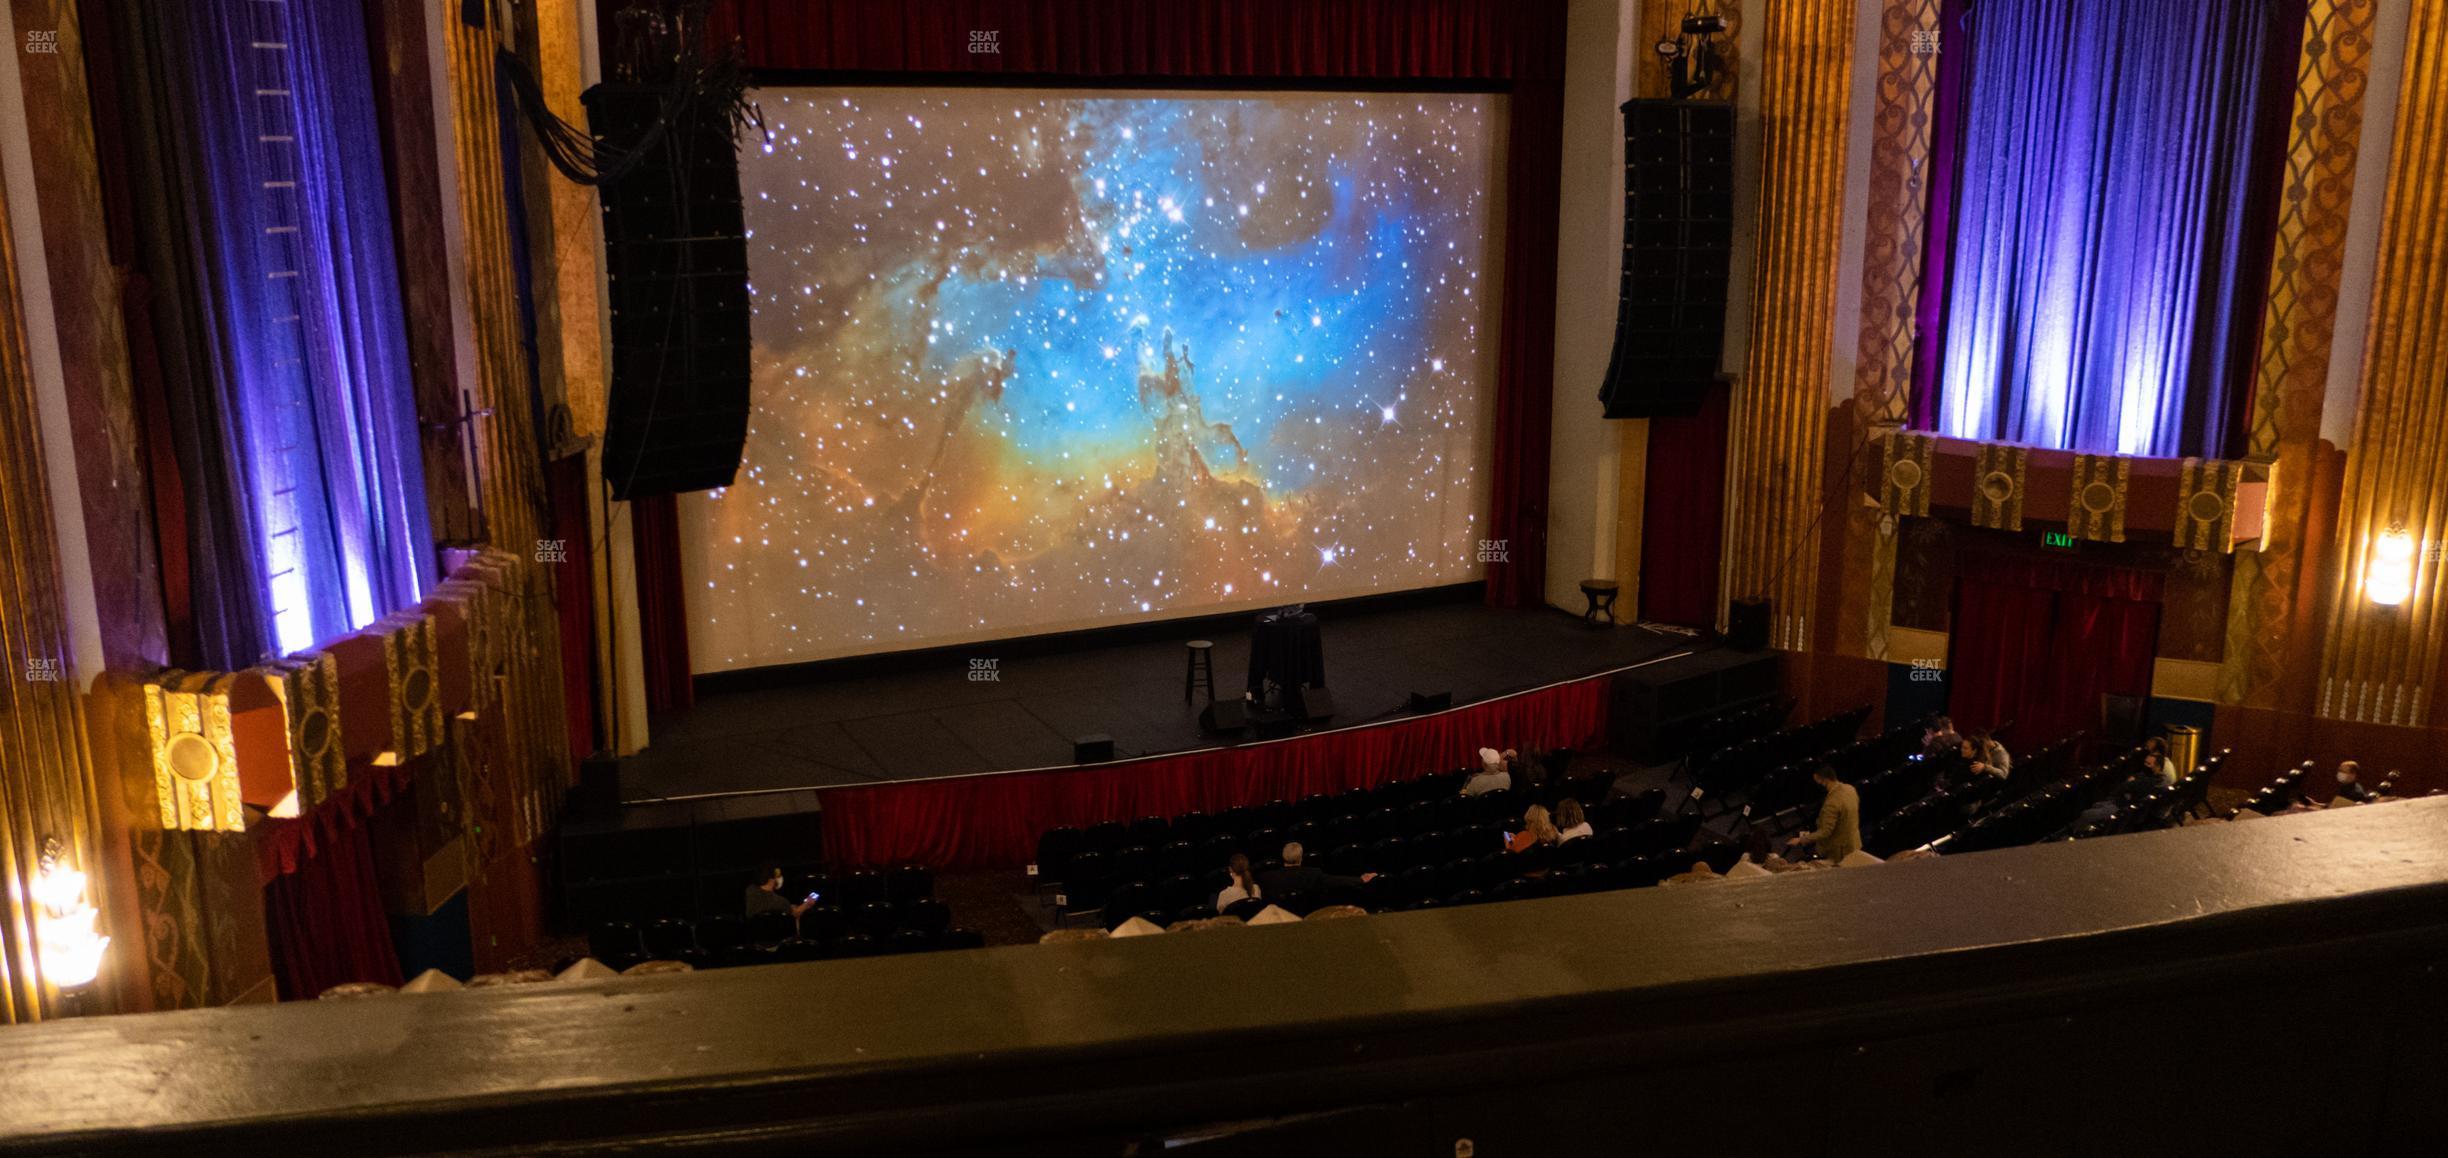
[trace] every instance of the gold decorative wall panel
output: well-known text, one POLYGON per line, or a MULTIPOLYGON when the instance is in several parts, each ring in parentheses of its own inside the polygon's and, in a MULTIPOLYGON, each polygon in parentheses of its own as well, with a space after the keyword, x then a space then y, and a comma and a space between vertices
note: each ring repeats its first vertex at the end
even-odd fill
POLYGON ((238 832, 246 829, 229 699, 231 674, 167 671, 145 681, 145 711, 162 829, 238 832))
POLYGON ((1773 602, 1772 644, 1789 650, 1806 647, 1819 570, 1817 517, 1826 496, 1825 443, 1844 184, 1855 5, 1841 0, 1785 0, 1755 17, 1763 22, 1758 78, 1761 161, 1752 293, 1752 330, 1745 370, 1735 389, 1728 461, 1729 512, 1721 606, 1730 598, 1764 595, 1773 602))
POLYGON ((1881 509, 1889 517, 1929 516, 1933 489, 1932 461, 1935 438, 1924 432, 1893 431, 1884 436, 1881 472, 1881 509))
POLYGON ((2303 529, 2311 517, 2315 460, 2332 354, 2376 15, 2376 0, 2311 0, 2306 15, 2273 254, 2256 358, 2247 456, 2277 463, 2278 477, 2260 550, 2237 555, 2218 697, 2223 703, 2275 708, 2280 676, 2312 647, 2307 624, 2295 623, 2303 574, 2303 529))
POLYGON ((2320 676, 2318 712, 2331 718, 2400 725, 2428 724, 2441 673, 2443 640, 2442 544, 2448 542, 2448 0, 2419 0, 2411 9, 2370 317, 2337 528, 2336 560, 2320 676), (2410 593, 2395 607, 2373 603, 2364 585, 2380 535, 2394 530, 2413 536, 2413 575, 2410 593))
POLYGON ((2125 516, 2131 460, 2113 455, 2077 454, 2073 466, 2067 530, 2076 538, 2096 541, 2125 542, 2125 516))
POLYGON ((377 628, 381 633, 385 669, 388 681, 393 742, 403 760, 421 757, 442 742, 443 716, 439 685, 437 628, 431 616, 414 609, 391 617, 377 628))
POLYGON ((281 701, 289 747, 291 772, 301 810, 310 810, 347 785, 347 766, 341 732, 337 664, 328 653, 306 652, 264 669, 281 701))
POLYGON ((1976 458, 1974 499, 1971 511, 1973 524, 1985 528, 2018 531, 2022 529, 2026 479, 2029 453, 2025 447, 2003 444, 1982 444, 1976 458))
POLYGON ((36 934, 44 911, 33 893, 47 841, 62 841, 68 861, 88 876, 88 900, 106 912, 96 801, 65 620, 60 565, 17 282, 18 261, 5 191, 0 191, 0 1024, 40 1019, 50 1011, 51 992, 42 975, 43 950, 36 934))
POLYGON ((496 50, 517 50, 490 26, 496 7, 469 8, 452 5, 444 19, 443 51, 448 78, 450 120, 439 128, 456 157, 456 203, 444 209, 459 216, 467 310, 461 321, 472 328, 478 363, 478 408, 490 412, 479 424, 478 455, 487 540, 499 550, 484 557, 503 599, 512 605, 499 618, 515 626, 490 645, 501 663, 501 712, 515 799, 508 822, 521 845, 540 834, 545 819, 555 810, 571 769, 561 692, 559 630, 548 569, 534 560, 546 523, 543 462, 527 399, 528 363, 519 332, 512 231, 524 225, 509 218, 502 162, 504 144, 494 68, 496 50), (470 15, 488 22, 481 27, 468 23, 470 15))
POLYGON ((2246 471, 2243 463, 2183 459, 2175 518, 2174 545, 2191 549, 2228 551, 2233 549, 2238 493, 2246 471))

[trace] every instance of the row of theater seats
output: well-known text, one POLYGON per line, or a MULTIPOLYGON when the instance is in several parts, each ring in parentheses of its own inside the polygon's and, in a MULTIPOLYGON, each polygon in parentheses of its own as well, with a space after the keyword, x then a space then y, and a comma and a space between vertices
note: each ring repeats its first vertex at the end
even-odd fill
POLYGON ((2097 766, 2077 770, 2012 801, 1988 810, 1931 844, 1944 855, 2032 844, 2062 833, 2079 821, 2085 811, 2127 782, 2139 770, 2145 750, 2138 747, 2097 766))
POLYGON ((1908 759, 1855 784, 1861 798, 1860 820, 1864 850, 1884 858, 1946 838, 2000 801, 2018 801, 2062 778, 2071 769, 2083 734, 2078 732, 2017 760, 2009 776, 2003 779, 1982 774, 1967 776, 1952 784, 1935 783, 1940 760, 1908 759))
POLYGON ((2174 826, 2208 811, 2207 796, 2209 788, 2222 769, 2229 753, 2223 750, 2170 784, 2151 789, 2137 798, 2119 800, 2116 812, 2106 817, 2080 819, 2058 835, 2063 839, 2084 839, 2125 833, 2151 831, 2174 826))
POLYGON ((981 947, 984 939, 975 930, 952 928, 950 907, 933 897, 934 874, 924 866, 901 866, 890 870, 862 869, 840 875, 800 874, 788 879, 781 895, 794 901, 814 893, 820 900, 795 919, 788 912, 766 912, 747 917, 722 912, 690 920, 670 916, 601 922, 589 932, 590 955, 617 970, 645 961, 678 961, 705 968, 981 947))
POLYGON ((1714 747, 1696 747, 1685 766, 1693 785, 1711 797, 1737 792, 1772 769, 1804 762, 1815 762, 1853 744, 1872 709, 1867 704, 1792 727, 1714 747))

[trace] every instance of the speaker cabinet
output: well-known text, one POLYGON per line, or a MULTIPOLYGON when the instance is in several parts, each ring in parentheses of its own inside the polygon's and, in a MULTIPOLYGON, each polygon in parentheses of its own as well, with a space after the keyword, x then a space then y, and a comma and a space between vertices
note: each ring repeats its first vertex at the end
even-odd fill
POLYGON ((1201 728, 1204 733, 1212 735, 1223 735, 1241 732, 1249 725, 1247 703, 1239 699, 1225 699, 1212 702, 1201 712, 1201 728))
POLYGON ((1608 419, 1694 414, 1699 409, 1707 388, 1719 378, 1733 232, 1734 111, 1731 103, 1636 100, 1625 102, 1625 207, 1618 319, 1612 358, 1599 394, 1608 419))
MULTIPOLYGON (((695 101, 653 143, 639 166, 601 188, 612 339, 603 469, 617 499, 652 497, 731 485, 741 459, 750 402, 750 311, 746 246, 736 152, 727 115, 695 101)), ((605 145, 628 149, 649 138, 666 95, 657 87, 605 83, 587 91, 584 100, 596 138, 605 145)))
POLYGON ((1074 762, 1080 764, 1108 762, 1114 759, 1115 747, 1112 736, 1103 734, 1090 734, 1074 739, 1074 762))
POLYGON ((1729 604, 1726 639, 1729 645, 1740 650, 1753 651, 1765 650, 1769 645, 1771 618, 1771 603, 1765 598, 1736 599, 1729 604))
POLYGON ((1336 710, 1330 691, 1322 686, 1304 686, 1295 692, 1291 708, 1300 719, 1311 721, 1330 719, 1336 710))
POLYGON ((1415 714, 1422 714, 1442 711, 1450 709, 1452 705, 1452 696, 1449 690, 1432 693, 1423 693, 1414 691, 1410 693, 1407 703, 1407 710, 1415 714))

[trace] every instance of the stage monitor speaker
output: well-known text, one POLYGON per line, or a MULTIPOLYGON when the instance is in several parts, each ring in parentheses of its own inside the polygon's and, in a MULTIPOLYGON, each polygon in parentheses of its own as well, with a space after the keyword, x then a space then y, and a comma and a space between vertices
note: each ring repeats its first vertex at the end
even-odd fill
POLYGON ((1452 705, 1452 696, 1450 691, 1442 691, 1431 694, 1413 691, 1409 695, 1407 710, 1415 715, 1448 710, 1452 705))
POLYGON ((1734 111, 1731 103, 1633 99, 1625 104, 1625 206, 1618 317, 1612 357, 1599 393, 1607 419, 1696 414, 1710 386, 1719 381, 1734 219, 1734 111))
POLYGON ((1763 597, 1732 600, 1728 610, 1726 642, 1736 649, 1752 651, 1765 650, 1769 645, 1771 618, 1771 602, 1763 597))
POLYGON ((601 187, 612 344, 602 467, 617 499, 627 500, 729 486, 741 461, 750 404, 750 310, 747 254, 736 153, 727 109, 704 102, 682 102, 676 121, 656 132, 669 94, 661 87, 607 83, 591 88, 583 98, 598 144, 617 149, 647 148, 638 166, 601 187))
POLYGON ((1103 734, 1090 734, 1074 739, 1074 762, 1078 764, 1109 762, 1114 759, 1115 747, 1111 736, 1103 734))
POLYGON ((1214 735, 1229 734, 1241 732, 1248 726, 1249 720, 1246 701, 1238 699, 1223 699, 1211 703, 1201 712, 1201 728, 1204 733, 1214 735))
POLYGON ((1331 718, 1336 711, 1330 691, 1322 686, 1303 686, 1294 693, 1292 706, 1293 711, 1300 719, 1313 721, 1331 718))
POLYGON ((569 795, 568 803, 572 814, 583 817, 600 817, 609 815, 619 808, 618 759, 607 755, 594 755, 582 760, 578 784, 569 795))

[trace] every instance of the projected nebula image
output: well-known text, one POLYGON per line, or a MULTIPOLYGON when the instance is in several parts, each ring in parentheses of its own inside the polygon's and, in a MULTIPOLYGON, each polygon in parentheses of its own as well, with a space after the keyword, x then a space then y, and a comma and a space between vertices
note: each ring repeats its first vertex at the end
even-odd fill
POLYGON ((694 668, 713 671, 1443 584, 1478 576, 1495 346, 1496 97, 1443 94, 1126 95, 1042 90, 790 88, 757 92, 772 138, 741 145, 755 312, 754 414, 737 485, 682 500, 694 668))

